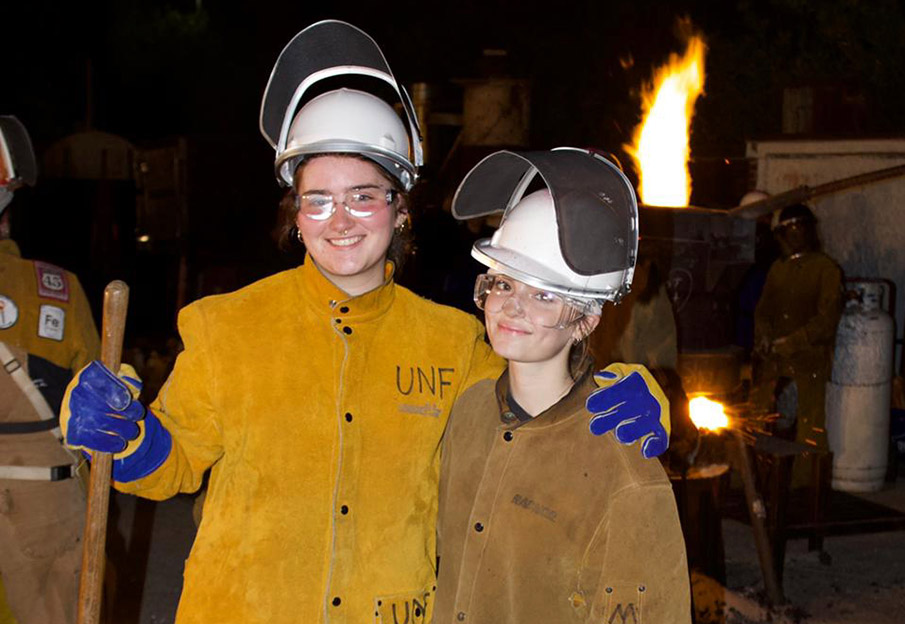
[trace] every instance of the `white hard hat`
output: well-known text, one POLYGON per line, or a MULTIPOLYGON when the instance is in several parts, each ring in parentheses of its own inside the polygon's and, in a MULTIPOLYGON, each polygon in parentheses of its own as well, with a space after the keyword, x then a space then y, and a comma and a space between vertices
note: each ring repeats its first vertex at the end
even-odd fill
POLYGON ((619 301, 629 290, 637 257, 638 233, 638 208, 633 188, 619 169, 607 160, 584 150, 562 148, 546 152, 497 152, 478 164, 463 180, 453 201, 453 214, 460 219, 503 211, 502 222, 492 238, 477 241, 471 254, 483 264, 533 286, 572 297, 599 301, 619 301), (540 175, 548 188, 522 196, 536 175, 540 175))
POLYGON ((745 193, 739 201, 739 206, 745 206, 768 199, 770 195, 763 191, 757 189, 745 193))
POLYGON ((403 123, 391 106, 376 96, 358 90, 341 89, 325 93, 309 101, 296 115, 290 127, 284 150, 277 154, 275 166, 278 177, 288 185, 292 184, 292 176, 299 163, 307 156, 325 153, 348 153, 359 154, 373 160, 401 183, 404 188, 410 189, 415 179, 415 168, 409 156, 409 136, 403 123))
POLYGON ((276 151, 275 171, 280 184, 291 186, 294 170, 306 156, 333 152, 359 154, 372 160, 386 170, 408 191, 415 183, 418 168, 423 164, 421 131, 408 94, 396 80, 380 49, 371 37, 353 25, 335 20, 323 20, 299 32, 282 51, 274 67, 263 97, 260 118, 261 132, 276 151), (320 82, 339 77, 376 79, 381 85, 389 85, 401 105, 408 123, 408 128, 388 103, 372 94, 349 89, 333 90, 314 98, 299 108, 311 87, 320 82))

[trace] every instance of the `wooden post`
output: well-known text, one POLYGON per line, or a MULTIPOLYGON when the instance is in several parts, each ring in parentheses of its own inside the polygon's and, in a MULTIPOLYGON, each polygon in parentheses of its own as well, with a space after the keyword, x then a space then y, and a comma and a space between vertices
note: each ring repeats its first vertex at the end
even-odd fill
POLYGON ((742 480, 761 570, 763 575, 767 597, 773 605, 783 604, 785 600, 774 566, 773 552, 771 548, 764 521, 766 515, 764 503, 757 490, 748 446, 741 431, 732 429, 731 434, 736 439, 738 466, 742 480))
MULTIPOLYGON (((113 456, 109 453, 94 452, 91 465, 80 579, 78 605, 78 624, 98 624, 100 619, 105 562, 105 546, 113 456)), ((119 371, 129 292, 128 286, 123 281, 115 280, 107 285, 104 294, 102 329, 101 358, 103 364, 115 373, 119 371)))

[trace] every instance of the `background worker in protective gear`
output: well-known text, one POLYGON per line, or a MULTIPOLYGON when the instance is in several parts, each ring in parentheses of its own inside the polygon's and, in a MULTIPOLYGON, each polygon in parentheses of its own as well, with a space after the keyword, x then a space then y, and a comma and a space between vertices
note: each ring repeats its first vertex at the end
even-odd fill
POLYGON ((201 299, 180 311, 179 328, 185 347, 156 400, 147 408, 136 401, 138 380, 121 380, 96 362, 83 370, 67 397, 66 441, 75 446, 114 452, 113 476, 117 489, 156 499, 197 490, 207 469, 212 469, 201 522, 185 571, 177 623, 393 622, 394 614, 408 613, 412 622, 429 621, 436 584, 435 528, 440 442, 453 402, 468 386, 499 374, 503 364, 483 341, 483 327, 474 317, 420 298, 392 281, 408 225, 408 196, 421 162, 420 133, 407 96, 372 39, 351 24, 324 20, 302 31, 283 49, 271 76, 261 109, 261 130, 276 151, 276 178, 289 189, 283 204, 288 218, 286 234, 305 244, 305 264, 262 280, 233 293, 201 299), (322 79, 347 76, 372 78, 395 93, 407 118, 404 122, 387 102, 364 90, 337 88, 312 96, 308 90, 322 79))
MULTIPOLYGON (((842 273, 837 264, 820 250, 815 218, 809 207, 799 204, 784 208, 774 216, 772 229, 782 255, 771 267, 755 311, 754 382, 752 398, 755 405, 770 412, 776 411, 778 400, 780 409, 787 417, 794 413, 795 440, 822 450, 827 450, 825 426, 825 387, 831 372, 836 330, 841 313, 842 273)), ((807 473, 797 460, 792 483, 805 484, 807 473)))
MULTIPOLYGON (((492 211, 505 211, 494 237, 476 242, 471 255, 490 269, 476 281, 475 302, 484 312, 487 331, 495 352, 508 360, 507 370, 497 379, 483 380, 463 392, 456 402, 444 442, 439 513, 440 565, 435 623, 448 624, 461 622, 526 624, 556 622, 690 622, 690 592, 684 542, 670 482, 662 466, 617 443, 622 433, 647 418, 658 420, 669 411, 665 396, 644 366, 614 363, 597 375, 604 388, 597 389, 587 353, 587 337, 599 321, 603 303, 620 299, 632 281, 638 238, 638 214, 634 191, 625 176, 611 162, 582 150, 560 149, 547 152, 497 152, 475 166, 458 189, 452 212, 461 219, 492 211), (615 420, 621 420, 614 437, 594 438, 615 420), (539 177, 548 188, 522 196, 539 177), (644 416, 624 422, 626 412, 644 416)), ((656 433, 642 444, 658 444, 656 433)))
POLYGON ((66 624, 75 622, 85 501, 77 472, 83 458, 62 448, 58 416, 63 393, 73 374, 99 355, 99 339, 84 292, 74 274, 47 263, 23 259, 15 242, 10 237, 10 221, 14 191, 24 184, 35 184, 35 163, 28 134, 17 118, 5 116, 0 117, 0 358, 4 367, 0 374, 0 574, 8 605, 19 624, 66 624))

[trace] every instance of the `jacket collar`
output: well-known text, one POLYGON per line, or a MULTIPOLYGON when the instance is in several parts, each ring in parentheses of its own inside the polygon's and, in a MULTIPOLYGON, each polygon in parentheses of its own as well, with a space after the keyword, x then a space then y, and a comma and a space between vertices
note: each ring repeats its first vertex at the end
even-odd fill
POLYGON ((7 238, 8 239, 0 239, 0 254, 6 254, 11 255, 15 257, 21 257, 21 253, 19 248, 15 241, 11 239, 7 238))
POLYGON ((555 404, 529 421, 521 423, 510 408, 507 398, 509 388, 508 369, 504 371, 497 381, 495 392, 500 411, 500 420, 503 428, 512 429, 517 428, 538 429, 555 425, 568 419, 580 409, 583 409, 588 395, 597 387, 591 374, 592 365, 589 364, 576 381, 569 392, 555 404))
POLYGON ((392 262, 386 261, 384 282, 380 287, 358 296, 352 296, 342 290, 325 277, 311 257, 306 254, 304 263, 296 269, 296 279, 303 299, 313 306, 318 313, 327 316, 335 316, 339 314, 350 320, 365 321, 383 314, 389 309, 395 298, 395 286, 393 278, 395 268, 392 262))

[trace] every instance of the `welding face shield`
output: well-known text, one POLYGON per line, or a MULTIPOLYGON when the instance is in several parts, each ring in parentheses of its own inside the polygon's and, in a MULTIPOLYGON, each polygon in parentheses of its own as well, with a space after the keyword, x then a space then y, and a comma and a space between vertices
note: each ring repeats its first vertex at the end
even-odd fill
POLYGON ((274 67, 263 97, 260 115, 260 131, 276 151, 275 170, 278 182, 291 187, 294 171, 304 159, 318 154, 335 153, 357 154, 372 160, 396 179, 404 189, 410 190, 416 180, 418 168, 423 164, 421 132, 408 94, 396 80, 380 49, 371 37, 351 24, 334 20, 325 20, 311 25, 297 34, 282 51, 274 67), (373 94, 351 89, 338 89, 322 94, 306 103, 302 103, 314 86, 339 77, 374 79, 388 86, 405 112, 406 126, 389 104, 373 94))
POLYGON ((33 186, 36 180, 37 169, 35 157, 30 138, 23 124, 15 116, 0 116, 0 214, 11 203, 14 191, 22 185, 33 186))
POLYGON ((774 236, 779 244, 783 256, 788 258, 818 248, 818 242, 816 225, 817 221, 811 209, 802 204, 794 204, 774 213, 771 226, 774 236))
POLYGON ((471 254, 482 264, 532 286, 574 298, 618 302, 629 290, 637 257, 638 235, 638 205, 633 188, 622 172, 605 158, 586 151, 572 148, 560 148, 549 151, 520 153, 501 151, 488 156, 468 173, 455 194, 452 209, 455 218, 465 219, 503 213, 500 225, 492 238, 477 241, 471 254), (524 195, 534 181, 541 181, 546 188, 524 195))

